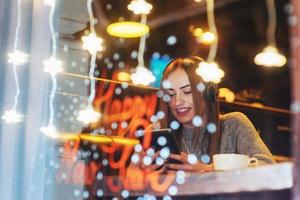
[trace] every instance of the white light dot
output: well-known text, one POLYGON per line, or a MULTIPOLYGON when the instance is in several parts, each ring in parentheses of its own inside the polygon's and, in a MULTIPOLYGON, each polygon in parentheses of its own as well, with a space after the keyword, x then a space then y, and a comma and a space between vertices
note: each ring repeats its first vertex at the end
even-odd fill
POLYGON ((124 89, 128 88, 128 83, 122 83, 121 87, 124 89))
POLYGON ((84 199, 87 199, 89 196, 89 192, 88 191, 84 191, 82 195, 84 199))
POLYGON ((132 51, 131 53, 131 57, 132 59, 136 59, 138 54, 137 51, 132 51))
POLYGON ((124 120, 121 124, 121 127, 124 129, 128 127, 128 123, 125 121, 124 120))
POLYGON ((161 158, 163 157, 158 156, 155 161, 158 166, 160 166, 164 164, 165 159, 161 158))
POLYGON ((168 191, 171 196, 172 194, 172 196, 177 194, 178 190, 176 186, 173 185, 169 187, 168 191))
POLYGON ((160 53, 158 52, 154 52, 152 56, 154 59, 159 59, 160 57, 160 53))
POLYGON ((162 111, 158 111, 157 114, 158 119, 163 119, 165 117, 165 113, 162 111))
POLYGON ((160 155, 163 159, 167 159, 168 158, 170 154, 170 150, 169 147, 165 147, 163 148, 162 148, 159 154, 160 154, 160 155))
POLYGON ((194 117, 192 122, 195 127, 200 127, 202 124, 202 118, 200 116, 196 116, 194 117))
POLYGON ((111 10, 112 9, 112 5, 111 4, 107 4, 106 7, 107 10, 111 10))
POLYGON ((199 92, 203 92, 205 89, 205 84, 202 82, 201 82, 197 84, 197 89, 199 92))
POLYGON ((137 130, 135 133, 136 137, 139 137, 144 136, 144 131, 142 130, 137 130))
POLYGON ((105 166, 109 165, 108 164, 108 160, 107 159, 103 159, 102 161, 102 165, 105 166))
POLYGON ((198 160, 197 161, 197 156, 194 154, 189 154, 187 159, 188 163, 192 164, 196 164, 198 160))
POLYGON ((176 44, 177 40, 176 36, 172 35, 168 37, 167 40, 167 44, 171 46, 175 44, 176 44))
POLYGON ((163 195, 163 200, 172 200, 172 199, 169 195, 165 195, 164 197, 163 195))
POLYGON ((117 88, 116 87, 115 92, 116 95, 120 95, 122 91, 121 88, 117 88))
POLYGON ((300 102, 294 102, 292 103, 290 108, 291 112, 295 114, 300 112, 300 102))
POLYGON ((152 115, 150 119, 151 122, 154 123, 158 121, 158 117, 154 115, 152 115))
POLYGON ((128 198, 129 196, 129 192, 127 190, 123 190, 121 193, 121 196, 124 198, 128 198))
POLYGON ((152 163, 152 158, 149 156, 145 156, 143 159, 143 161, 144 165, 148 166, 149 165, 152 163))
POLYGON ((207 154, 205 154, 201 156, 201 162, 206 163, 204 164, 208 164, 210 161, 210 156, 207 154))
POLYGON ((137 146, 136 144, 134 148, 135 152, 137 152, 137 153, 142 151, 142 145, 141 144, 137 144, 137 146))
POLYGON ((178 129, 180 125, 178 121, 172 121, 170 124, 171 129, 176 130, 178 129))
POLYGON ((146 152, 148 156, 152 157, 155 153, 154 149, 153 148, 149 148, 146 152))
POLYGON ((103 173, 102 172, 98 172, 96 177, 98 181, 99 180, 102 180, 103 176, 103 173))
POLYGON ((170 82, 171 81, 166 80, 165 79, 162 83, 163 88, 166 89, 170 89, 172 86, 170 82))
POLYGON ((103 195, 103 190, 102 189, 98 189, 96 193, 97 197, 102 197, 103 195))
POLYGON ((165 146, 167 142, 167 141, 166 137, 162 136, 161 136, 159 137, 158 137, 157 141, 160 146, 165 146))
POLYGON ((163 95, 163 101, 165 102, 169 102, 171 99, 172 98, 168 95, 167 94, 163 95))
POLYGON ((164 95, 163 91, 161 90, 159 90, 156 94, 158 98, 162 98, 164 95))
POLYGON ((79 196, 80 195, 80 191, 76 189, 75 191, 74 189, 74 196, 79 196))
POLYGON ((135 153, 135 155, 134 153, 131 157, 131 161, 135 164, 137 164, 139 161, 139 155, 135 153))
POLYGON ((217 129, 216 125, 214 123, 210 123, 207 125, 207 129, 209 133, 215 133, 217 129))
POLYGON ((120 56, 119 53, 114 53, 113 56, 114 61, 115 60, 119 60, 120 56))
POLYGON ((118 63, 118 67, 122 69, 123 68, 125 67, 125 63, 121 61, 121 62, 118 63))
POLYGON ((113 129, 117 129, 118 125, 118 123, 117 122, 113 122, 111 125, 112 130, 113 129))
POLYGON ((96 151, 93 155, 94 160, 95 159, 98 159, 99 157, 99 153, 97 152, 96 151))

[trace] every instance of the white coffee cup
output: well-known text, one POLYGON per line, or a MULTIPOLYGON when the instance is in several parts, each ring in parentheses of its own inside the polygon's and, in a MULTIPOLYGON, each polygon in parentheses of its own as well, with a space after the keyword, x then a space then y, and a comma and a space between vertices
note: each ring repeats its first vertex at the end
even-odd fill
POLYGON ((257 166, 258 164, 258 160, 255 158, 250 158, 249 156, 241 154, 217 154, 213 155, 213 161, 214 169, 216 170, 225 171, 232 170, 243 169, 252 166, 257 166))

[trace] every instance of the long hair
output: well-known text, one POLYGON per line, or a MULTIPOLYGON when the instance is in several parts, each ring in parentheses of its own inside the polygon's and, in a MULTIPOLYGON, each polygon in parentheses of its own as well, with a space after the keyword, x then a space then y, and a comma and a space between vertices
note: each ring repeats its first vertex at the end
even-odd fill
MULTIPOLYGON (((193 137, 193 144, 194 150, 197 145, 201 145, 201 150, 202 154, 205 153, 211 156, 219 152, 220 150, 220 136, 219 113, 219 103, 217 97, 218 91, 215 84, 211 83, 206 83, 202 80, 200 76, 196 74, 196 69, 198 66, 199 62, 204 61, 199 57, 192 56, 194 57, 177 58, 171 61, 167 66, 164 71, 162 78, 162 82, 174 71, 179 68, 183 69, 187 74, 190 82, 194 106, 195 112, 195 116, 201 116, 203 120, 205 130, 204 134, 204 139, 201 144, 198 143, 201 132, 200 133, 201 127, 195 127, 193 137), (206 127, 208 123, 213 123, 216 125, 217 129, 215 133, 209 133, 206 127), (197 84, 202 83, 206 86, 204 91, 200 93, 197 89, 197 84), (203 145, 208 142, 207 148, 203 145)), ((176 119, 169 108, 168 104, 161 99, 159 101, 159 109, 165 113, 165 117, 161 121, 161 127, 169 127, 170 123, 176 119)), ((180 124, 180 128, 173 132, 176 141, 178 146, 180 147, 182 142, 182 124, 180 124)), ((161 85, 161 89, 163 92, 162 83, 161 85)))

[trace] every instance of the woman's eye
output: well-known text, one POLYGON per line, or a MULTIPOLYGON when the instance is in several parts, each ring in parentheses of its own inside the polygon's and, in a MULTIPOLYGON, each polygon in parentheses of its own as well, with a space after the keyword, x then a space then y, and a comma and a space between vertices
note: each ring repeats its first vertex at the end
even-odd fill
POLYGON ((171 97, 175 95, 175 93, 174 93, 166 93, 171 97))
POLYGON ((189 91, 184 91, 184 94, 191 94, 191 93, 190 89, 189 91))

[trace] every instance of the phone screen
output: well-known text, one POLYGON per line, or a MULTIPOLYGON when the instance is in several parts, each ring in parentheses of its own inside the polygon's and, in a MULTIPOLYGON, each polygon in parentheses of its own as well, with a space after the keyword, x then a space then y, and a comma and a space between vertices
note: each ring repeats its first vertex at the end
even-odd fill
MULTIPOLYGON (((155 152, 159 151, 163 148, 168 147, 170 151, 170 153, 175 154, 180 154, 180 150, 178 148, 177 144, 175 140, 172 132, 171 129, 160 129, 156 130, 150 131, 150 133, 146 133, 142 136, 137 137, 142 145, 145 143, 143 142, 150 142, 148 141, 144 141, 146 138, 151 140, 150 143, 149 147, 152 147, 155 151, 155 152), (145 134, 149 134, 149 135, 144 137, 145 134)), ((169 159, 168 158, 167 163, 179 164, 183 164, 179 161, 174 159, 169 159)))

